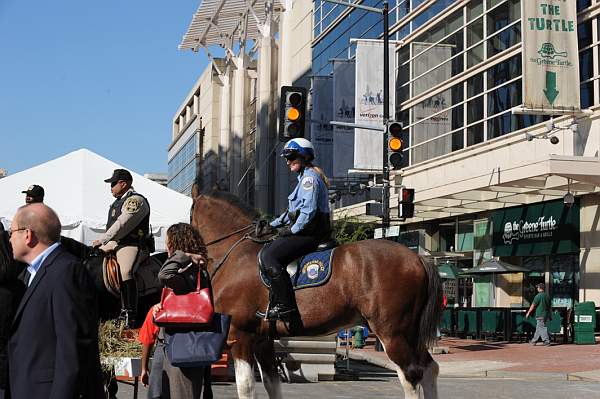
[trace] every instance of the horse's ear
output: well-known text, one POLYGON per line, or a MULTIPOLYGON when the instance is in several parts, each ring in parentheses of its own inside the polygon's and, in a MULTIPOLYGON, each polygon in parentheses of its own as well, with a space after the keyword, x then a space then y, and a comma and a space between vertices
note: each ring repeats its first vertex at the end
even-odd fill
POLYGON ((197 183, 194 183, 192 187, 191 194, 193 199, 195 199, 200 196, 200 191, 199 187, 197 183))

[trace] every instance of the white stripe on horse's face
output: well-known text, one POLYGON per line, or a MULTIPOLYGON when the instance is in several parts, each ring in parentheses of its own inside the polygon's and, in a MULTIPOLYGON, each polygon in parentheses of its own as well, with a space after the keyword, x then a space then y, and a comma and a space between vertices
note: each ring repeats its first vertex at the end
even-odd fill
POLYGON ((255 388, 254 373, 252 365, 246 361, 241 359, 234 359, 234 363, 236 382, 237 390, 239 399, 252 399, 256 398, 255 388))

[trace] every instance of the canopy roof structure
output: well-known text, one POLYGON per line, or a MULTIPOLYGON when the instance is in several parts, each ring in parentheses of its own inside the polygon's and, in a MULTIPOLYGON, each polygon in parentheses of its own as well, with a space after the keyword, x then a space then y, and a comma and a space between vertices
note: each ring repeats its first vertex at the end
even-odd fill
MULTIPOLYGON (((33 184, 41 185, 45 190, 44 203, 56 211, 61 221, 63 235, 89 244, 104 232, 109 206, 114 200, 110 192, 110 185, 102 181, 112 175, 114 169, 123 167, 86 149, 80 149, 58 158, 7 177, 0 179, 0 190, 2 197, 0 204, 0 222, 8 227, 17 209, 24 204, 25 195, 21 193, 33 184)), ((151 213, 150 221, 158 250, 165 250, 166 229, 171 225, 180 222, 188 222, 192 199, 133 172, 133 188, 146 197, 150 203, 151 213)))
MULTIPOLYGON (((196 51, 201 47, 216 45, 229 49, 233 47, 232 43, 238 38, 242 41, 249 39, 256 40, 260 35, 261 26, 266 19, 269 0, 204 0, 193 16, 192 20, 179 46, 180 50, 190 49, 196 51)), ((271 0, 274 11, 281 10, 282 5, 280 0, 271 0)))
POLYGON ((489 260, 476 267, 460 273, 458 273, 462 276, 468 276, 478 274, 497 274, 520 273, 526 273, 530 271, 530 270, 523 267, 514 265, 498 260, 489 260))

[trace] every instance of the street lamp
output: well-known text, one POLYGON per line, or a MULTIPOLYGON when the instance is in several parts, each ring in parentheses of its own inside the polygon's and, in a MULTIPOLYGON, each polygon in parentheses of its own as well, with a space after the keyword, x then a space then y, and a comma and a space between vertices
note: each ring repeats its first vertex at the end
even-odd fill
POLYGON ((383 109, 383 167, 382 214, 382 226, 385 230, 390 225, 390 211, 389 207, 390 189, 388 155, 388 129, 385 128, 389 120, 389 41, 389 23, 388 16, 389 10, 388 1, 383 1, 383 8, 380 9, 359 4, 354 4, 339 0, 324 0, 332 3, 354 8, 362 9, 371 12, 382 14, 383 18, 383 60, 384 64, 383 69, 383 109))

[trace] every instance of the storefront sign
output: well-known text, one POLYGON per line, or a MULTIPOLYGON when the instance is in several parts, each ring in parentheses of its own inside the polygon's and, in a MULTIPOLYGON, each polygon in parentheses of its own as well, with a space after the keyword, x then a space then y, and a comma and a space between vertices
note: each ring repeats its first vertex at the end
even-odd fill
POLYGON ((570 207, 565 206, 561 200, 519 207, 509 208, 494 212, 491 217, 493 225, 493 238, 492 243, 494 251, 494 256, 512 256, 545 255, 578 252, 579 248, 579 202, 577 201, 570 207))
MULTIPOLYGON (((356 54, 355 112, 355 123, 379 127, 383 127, 383 106, 384 102, 383 91, 383 42, 358 40, 356 54)), ((358 169, 375 170, 381 170, 383 163, 382 155, 383 141, 383 134, 379 131, 360 129, 355 129, 354 156, 354 167, 358 169)), ((390 99, 389 104, 389 115, 393 118, 395 106, 395 54, 395 45, 391 44, 389 48, 389 71, 390 75, 389 84, 390 99)))
POLYGON ((580 110, 579 69, 576 0, 528 0, 521 2, 522 11, 523 51, 522 61, 523 67, 523 96, 525 108, 541 109, 548 110, 547 114, 552 115, 555 110, 580 110))

